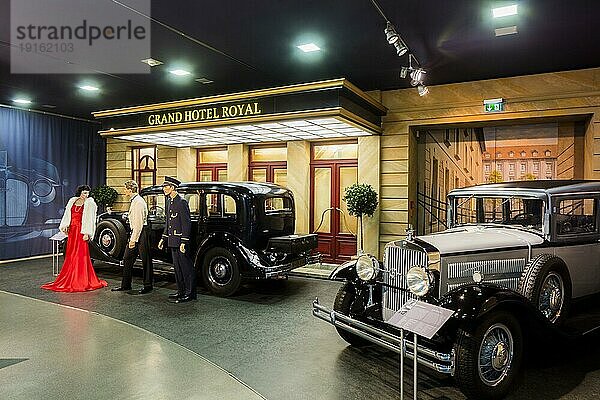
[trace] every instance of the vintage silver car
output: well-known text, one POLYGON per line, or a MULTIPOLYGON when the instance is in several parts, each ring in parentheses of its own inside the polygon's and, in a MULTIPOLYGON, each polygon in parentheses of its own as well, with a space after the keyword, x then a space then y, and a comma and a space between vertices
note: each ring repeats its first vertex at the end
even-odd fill
POLYGON ((417 351, 418 362, 440 372, 452 375, 463 392, 472 399, 502 399, 512 388, 522 360, 524 346, 532 335, 545 335, 549 333, 584 333, 595 327, 578 325, 576 331, 568 319, 570 308, 574 301, 600 292, 600 238, 598 209, 600 198, 600 181, 525 181, 482 185, 454 190, 449 193, 447 207, 447 231, 416 237, 409 233, 406 239, 392 242, 386 245, 383 264, 367 254, 334 270, 331 277, 345 280, 330 310, 314 300, 313 315, 333 324, 344 339, 352 345, 377 344, 412 358, 415 352, 410 338, 400 339, 400 331, 385 322, 410 299, 416 298, 454 311, 453 315, 431 340, 421 339, 417 351))

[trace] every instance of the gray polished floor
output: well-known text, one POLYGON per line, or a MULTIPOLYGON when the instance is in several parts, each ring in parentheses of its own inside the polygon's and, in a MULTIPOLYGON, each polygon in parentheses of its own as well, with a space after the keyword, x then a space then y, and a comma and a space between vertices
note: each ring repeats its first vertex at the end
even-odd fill
MULTIPOLYGON (((239 295, 226 299, 201 294, 196 302, 177 305, 166 302, 166 297, 174 288, 173 281, 159 280, 154 292, 141 296, 110 292, 108 288, 86 293, 54 293, 39 289, 39 285, 52 279, 49 259, 0 265, 0 290, 87 310, 97 317, 104 315, 126 322, 158 335, 154 339, 178 344, 191 351, 189 360, 182 364, 185 373, 203 375, 206 363, 205 358, 270 400, 303 399, 399 399, 398 362, 395 355, 375 347, 356 349, 347 347, 331 326, 311 316, 311 302, 317 295, 323 304, 331 304, 340 283, 316 279, 296 278, 272 284, 257 284, 243 289, 239 295)), ((527 364, 516 391, 509 399, 587 399, 600 398, 600 347, 596 336, 561 349, 557 344, 527 364)), ((6 328, 2 318, 0 357, 0 399, 8 398, 3 395, 5 375, 9 373, 11 382, 17 373, 21 379, 13 383, 17 387, 31 381, 43 385, 29 365, 34 362, 32 357, 14 353, 10 341, 35 342, 38 334, 56 333, 67 341, 69 327, 60 322, 63 309, 35 302, 40 312, 51 314, 39 320, 29 321, 27 327, 37 327, 38 333, 35 329, 18 327, 18 317, 6 328)), ((117 386, 114 381, 99 374, 95 388, 96 398, 138 398, 136 394, 128 392, 130 387, 139 387, 139 380, 145 378, 129 371, 145 364, 147 350, 128 335, 126 340, 120 337, 104 344, 95 354, 122 361, 114 364, 114 370, 123 374, 117 386)), ((459 400, 464 398, 449 378, 420 374, 419 399, 459 400)), ((168 393, 179 393, 176 398, 215 398, 239 399, 253 398, 241 393, 216 395, 196 385, 194 379, 185 379, 194 388, 175 384, 168 393)), ((97 375, 97 356, 82 359, 78 373, 87 376, 97 375)), ((112 286, 117 285, 119 277, 115 270, 99 266, 99 274, 112 286)), ((96 322, 89 326, 88 335, 107 337, 104 323, 96 322)), ((177 378, 172 365, 165 361, 164 367, 155 368, 173 379, 177 378)), ((2 316, 13 308, 12 301, 2 296, 0 302, 2 316)), ((222 390, 233 390, 230 385, 240 388, 240 384, 224 380, 222 390)), ((71 380, 69 374, 56 377, 58 386, 71 380)), ((130 327, 139 337, 146 337, 147 332, 130 327)), ((164 351, 182 351, 181 347, 165 346, 164 351)), ((63 357, 57 357, 55 363, 69 361, 63 357)), ((79 349, 84 349, 91 342, 82 342, 79 349)), ((410 387, 411 383, 407 377, 406 385, 410 387)), ((42 396, 47 399, 60 397, 42 396)), ((167 358, 176 356, 164 354, 167 358)), ((143 398, 164 398, 152 396, 143 398)))
POLYGON ((204 398, 264 399, 260 395, 211 362, 179 345, 152 333, 103 315, 54 304, 0 291, 0 338, 0 352, 4 366, 0 372, 0 399, 188 399, 197 398, 200 392, 204 398))

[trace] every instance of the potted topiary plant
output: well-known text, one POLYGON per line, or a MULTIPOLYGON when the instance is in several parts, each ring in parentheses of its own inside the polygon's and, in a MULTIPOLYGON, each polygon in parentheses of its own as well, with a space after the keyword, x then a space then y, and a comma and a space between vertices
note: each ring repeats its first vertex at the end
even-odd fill
POLYGON ((111 211, 110 208, 117 198, 118 192, 113 188, 105 185, 101 185, 91 190, 90 195, 96 202, 99 207, 109 212, 111 211))
POLYGON ((364 247, 363 238, 363 214, 372 217, 378 205, 378 195, 371 185, 356 183, 344 189, 345 193, 343 199, 346 203, 350 215, 358 217, 360 221, 360 245, 359 254, 364 247))

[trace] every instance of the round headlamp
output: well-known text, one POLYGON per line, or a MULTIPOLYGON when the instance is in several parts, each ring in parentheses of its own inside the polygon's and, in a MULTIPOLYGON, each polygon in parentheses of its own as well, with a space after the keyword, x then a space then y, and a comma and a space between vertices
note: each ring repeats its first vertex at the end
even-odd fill
POLYGON ((378 272, 379 266, 378 262, 375 258, 368 255, 361 255, 356 262, 356 272, 359 278, 364 281, 368 281, 374 278, 378 272))
POLYGON ((420 297, 426 295, 429 291, 432 285, 432 278, 425 268, 418 266, 414 266, 410 268, 406 274, 406 280, 408 288, 412 293, 420 297))

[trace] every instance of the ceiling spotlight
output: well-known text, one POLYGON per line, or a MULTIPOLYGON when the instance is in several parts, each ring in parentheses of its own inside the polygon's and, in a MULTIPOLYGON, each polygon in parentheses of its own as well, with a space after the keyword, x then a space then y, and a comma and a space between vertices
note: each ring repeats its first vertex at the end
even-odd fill
POLYGON ((503 7, 500 7, 492 9, 493 17, 495 18, 499 18, 507 16, 516 15, 518 14, 518 5, 514 4, 512 5, 507 6, 503 7))
POLYGON ((398 40, 393 44, 396 49, 398 57, 399 56, 401 56, 405 54, 408 50, 408 48, 404 42, 400 37, 399 40, 398 40))
POLYGON ((308 43, 295 46, 304 52, 311 52, 320 51, 321 49, 320 47, 313 43, 308 43))
POLYGON ((418 92, 419 96, 425 96, 429 91, 428 87, 422 84, 419 84, 417 87, 418 92))
POLYGON ((495 35, 496 37, 510 35, 518 33, 517 28, 517 26, 508 26, 510 27, 496 28, 495 31, 495 35))
POLYGON ((79 86, 80 89, 88 91, 98 91, 99 89, 98 87, 90 85, 83 85, 79 86))
POLYGON ((392 24, 388 21, 385 29, 384 32, 385 33, 387 42, 391 45, 393 45, 400 40, 400 36, 398 34, 395 30, 392 24))
POLYGON ((405 77, 406 79, 409 69, 409 67, 405 66, 402 66, 400 72, 400 78, 404 79, 405 77))
POLYGON ((426 71, 421 68, 418 68, 413 70, 410 74, 411 80, 412 78, 411 84, 412 86, 416 86, 420 84, 422 84, 426 71))
POLYGON ((146 64, 150 66, 151 67, 157 66, 162 64, 164 63, 160 61, 152 58, 149 58, 141 60, 141 62, 146 64))
POLYGON ((173 69, 175 70, 170 70, 169 72, 174 75, 178 76, 182 76, 191 75, 191 72, 181 69, 173 69))
POLYGON ((21 98, 17 98, 12 100, 14 103, 21 104, 31 104, 32 102, 32 101, 27 99, 21 98))
POLYGON ((195 81, 204 84, 209 84, 214 82, 214 81, 204 77, 200 77, 202 78, 195 79, 195 81))

